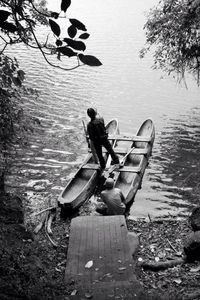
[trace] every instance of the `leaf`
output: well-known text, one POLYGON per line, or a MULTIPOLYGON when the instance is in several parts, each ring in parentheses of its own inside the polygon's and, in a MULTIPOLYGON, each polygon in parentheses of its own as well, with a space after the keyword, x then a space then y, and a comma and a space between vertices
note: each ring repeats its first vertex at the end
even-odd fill
POLYGON ((69 26, 68 30, 68 34, 70 38, 74 38, 76 36, 77 30, 75 26, 74 25, 70 25, 72 26, 69 26))
POLYGON ((80 41, 77 41, 67 38, 62 39, 67 43, 68 46, 76 50, 83 51, 87 48, 86 47, 84 43, 80 41))
POLYGON ((19 80, 22 81, 24 80, 25 76, 25 72, 22 70, 18 70, 17 72, 19 80))
POLYGON ((63 271, 58 268, 56 268, 54 269, 58 272, 62 272, 63 271))
POLYGON ((80 35, 79 38, 81 39, 85 39, 89 38, 90 34, 86 33, 84 33, 80 35))
POLYGON ((73 50, 66 46, 65 47, 61 47, 57 48, 57 50, 58 52, 63 54, 64 55, 69 56, 67 57, 77 56, 77 53, 73 51, 73 50))
POLYGON ((191 268, 190 271, 190 272, 194 272, 195 273, 200 271, 200 266, 196 266, 198 267, 191 268))
POLYGON ((85 268, 91 268, 93 265, 93 261, 91 260, 92 261, 88 261, 85 266, 85 268))
POLYGON ((5 30, 10 32, 13 33, 16 31, 17 31, 17 27, 13 24, 9 22, 5 21, 6 22, 0 23, 0 27, 5 30))
POLYGON ((139 262, 142 262, 143 260, 140 256, 138 259, 139 262))
POLYGON ((51 12, 51 17, 55 19, 58 19, 59 15, 59 13, 55 12, 51 12))
POLYGON ((57 36, 59 36, 61 32, 60 27, 56 22, 50 19, 49 18, 49 22, 52 32, 57 36))
POLYGON ((172 281, 178 284, 181 284, 182 280, 179 278, 175 279, 172 281))
POLYGON ((30 24, 31 22, 34 27, 36 24, 37 23, 33 20, 29 18, 26 19, 30 24))
POLYGON ((72 297, 73 296, 77 294, 77 290, 73 290, 71 293, 72 297))
POLYGON ((20 88, 22 84, 19 78, 17 77, 13 77, 12 80, 13 82, 16 86, 20 86, 20 88))
POLYGON ((66 12, 69 7, 71 4, 71 0, 62 0, 61 3, 61 11, 62 11, 66 12))
POLYGON ((1 23, 7 20, 8 17, 11 13, 7 11, 3 10, 0 10, 0 21, 1 23))
POLYGON ((85 298, 88 299, 92 299, 93 297, 93 295, 89 293, 85 293, 85 298))
POLYGON ((76 19, 69 19, 70 23, 76 27, 76 28, 80 30, 85 31, 87 30, 84 24, 78 20, 76 19))
POLYGON ((8 84, 11 85, 12 83, 12 81, 10 77, 8 77, 8 84))
POLYGON ((62 46, 62 41, 58 39, 56 40, 56 44, 59 48, 59 46, 62 46))
POLYGON ((57 57, 58 60, 62 59, 61 58, 61 52, 58 52, 57 57))
POLYGON ((82 63, 83 63, 89 66, 99 66, 103 64, 94 56, 88 55, 79 54, 78 56, 82 63))
POLYGON ((15 13, 17 13, 22 16, 23 12, 23 10, 22 6, 18 5, 15 5, 15 13))

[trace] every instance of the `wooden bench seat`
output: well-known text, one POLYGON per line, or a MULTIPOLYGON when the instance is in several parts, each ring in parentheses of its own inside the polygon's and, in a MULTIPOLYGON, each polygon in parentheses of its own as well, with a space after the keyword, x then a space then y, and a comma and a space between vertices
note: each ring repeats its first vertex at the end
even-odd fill
POLYGON ((82 166, 83 169, 87 169, 100 170, 100 165, 96 164, 86 164, 82 166))
MULTIPOLYGON (((135 148, 131 153, 131 154, 140 155, 144 155, 148 154, 148 150, 147 149, 139 148, 135 148)), ((118 149, 116 147, 116 149, 114 148, 115 153, 118 154, 123 155, 125 156, 127 152, 127 149, 126 151, 122 149, 118 149)), ((107 153, 107 151, 105 150, 103 150, 103 153, 107 153)))
POLYGON ((108 138, 110 140, 126 141, 130 141, 143 142, 149 142, 151 141, 151 137, 139 136, 133 136, 117 135, 109 135, 108 138))
POLYGON ((118 169, 119 172, 125 172, 136 173, 140 173, 141 171, 142 170, 138 167, 131 167, 125 166, 123 167, 118 169))

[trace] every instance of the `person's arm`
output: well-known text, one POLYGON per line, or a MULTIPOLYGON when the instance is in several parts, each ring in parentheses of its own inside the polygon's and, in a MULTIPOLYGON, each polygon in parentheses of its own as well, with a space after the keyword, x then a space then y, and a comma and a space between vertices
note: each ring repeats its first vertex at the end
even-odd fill
POLYGON ((94 123, 93 122, 89 122, 87 128, 88 133, 90 140, 94 141, 93 140, 95 139, 96 135, 96 128, 94 123))
POLYGON ((125 205, 125 198, 121 190, 120 189, 120 194, 121 200, 125 205))
POLYGON ((87 130, 85 127, 85 130, 86 140, 88 144, 88 148, 91 148, 90 143, 89 130, 89 122, 87 125, 87 130))
POLYGON ((100 194, 101 201, 106 204, 104 192, 102 191, 100 194))
POLYGON ((104 118, 99 115, 98 114, 98 119, 102 121, 101 122, 105 125, 104 118))

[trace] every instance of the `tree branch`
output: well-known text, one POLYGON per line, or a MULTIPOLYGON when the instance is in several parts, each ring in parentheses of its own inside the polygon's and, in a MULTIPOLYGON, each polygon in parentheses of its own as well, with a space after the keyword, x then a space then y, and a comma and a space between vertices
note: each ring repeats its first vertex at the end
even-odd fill
POLYGON ((8 2, 4 0, 1 0, 1 2, 2 2, 6 5, 4 6, 8 6, 12 8, 12 5, 8 2))
MULTIPOLYGON (((56 65, 50 62, 46 57, 44 52, 40 46, 40 45, 35 34, 31 24, 30 25, 30 26, 33 36, 38 47, 38 48, 42 54, 42 55, 47 63, 52 66, 56 68, 58 68, 66 71, 70 71, 75 69, 81 66, 79 63, 79 60, 77 66, 70 68, 64 68, 58 65, 56 65)), ((77 59, 78 61, 78 58, 77 59)))
POLYGON ((0 56, 2 54, 9 43, 1 36, 0 37, 5 43, 4 47, 3 48, 0 52, 0 56))
POLYGON ((31 1, 32 8, 38 13, 44 16, 49 18, 50 17, 51 17, 50 13, 49 15, 44 13, 45 12, 40 12, 35 6, 33 3, 33 1, 31 1))

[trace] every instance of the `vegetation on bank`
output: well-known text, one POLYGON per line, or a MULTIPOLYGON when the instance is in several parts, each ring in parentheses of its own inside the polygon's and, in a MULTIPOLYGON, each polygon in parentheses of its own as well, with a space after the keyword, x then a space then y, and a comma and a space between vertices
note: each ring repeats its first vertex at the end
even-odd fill
POLYGON ((151 9, 147 17, 147 21, 144 27, 146 34, 146 44, 139 54, 143 57, 149 50, 153 49, 154 68, 163 70, 168 75, 176 76, 179 81, 185 78, 186 73, 191 73, 198 85, 200 84, 200 0, 161 0, 156 7, 151 9))
POLYGON ((25 76, 24 72, 20 69, 18 64, 16 60, 12 59, 5 55, 1 53, 0 60, 0 128, 0 190, 1 192, 5 190, 5 178, 10 167, 13 159, 19 146, 24 147, 26 146, 28 134, 33 130, 33 124, 38 121, 34 118, 27 112, 25 114, 23 107, 24 102, 27 98, 32 99, 37 96, 37 92, 30 88, 28 89, 22 85, 25 76))

